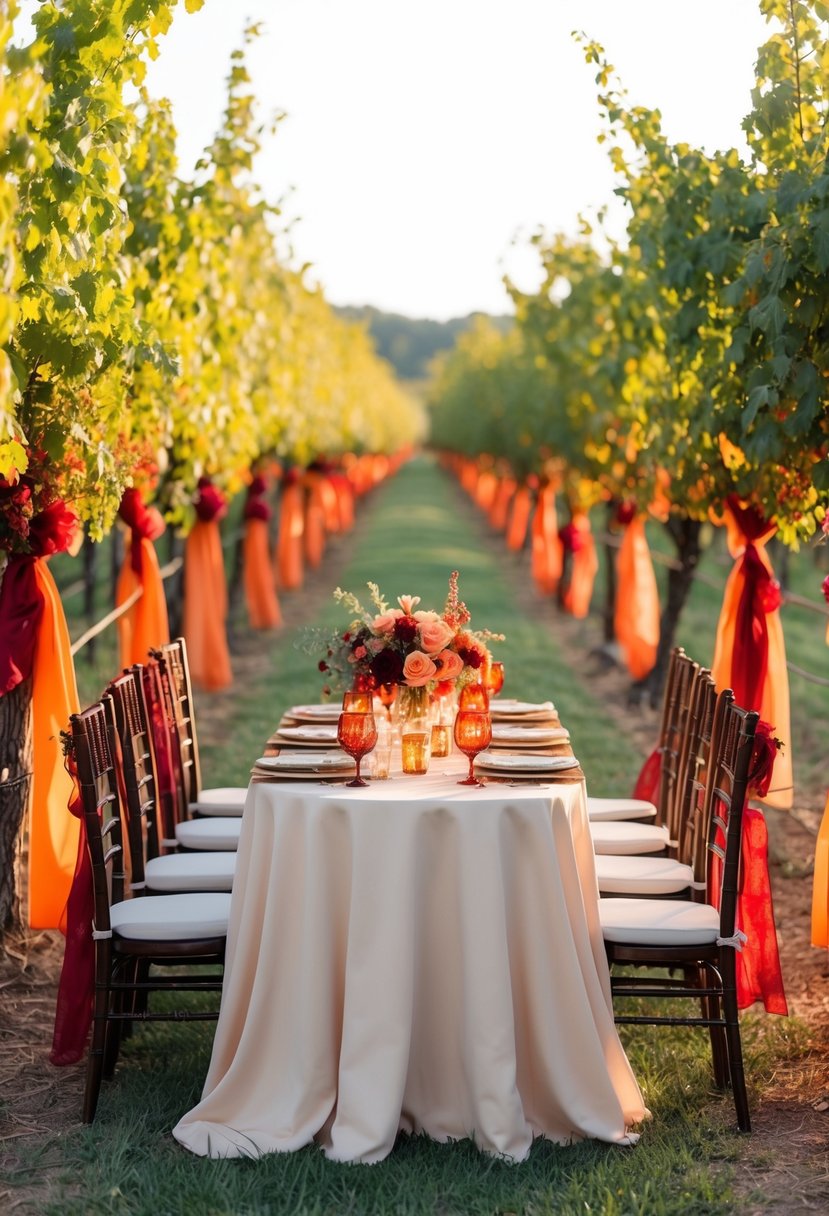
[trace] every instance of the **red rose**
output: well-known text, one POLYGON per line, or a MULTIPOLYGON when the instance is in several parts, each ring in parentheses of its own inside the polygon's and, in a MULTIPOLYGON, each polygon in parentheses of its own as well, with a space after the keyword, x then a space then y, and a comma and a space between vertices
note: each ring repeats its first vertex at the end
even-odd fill
POLYGON ((403 660, 401 655, 396 651, 390 648, 384 648, 370 662, 370 670, 377 684, 397 684, 402 682, 403 676, 403 660))
POLYGON ((822 584, 822 589, 825 600, 829 603, 829 575, 827 575, 822 584))
POLYGON ((416 636, 418 625, 417 621, 411 616, 402 616, 395 621, 394 628, 394 635, 401 641, 406 644, 412 642, 416 636))

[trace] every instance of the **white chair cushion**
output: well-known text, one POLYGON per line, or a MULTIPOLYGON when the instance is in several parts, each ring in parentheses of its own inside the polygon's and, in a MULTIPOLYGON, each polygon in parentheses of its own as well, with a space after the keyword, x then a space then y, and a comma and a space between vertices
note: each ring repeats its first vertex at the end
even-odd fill
POLYGON ((189 811, 191 815, 209 816, 214 815, 241 816, 243 812, 247 793, 247 787, 216 787, 201 790, 198 800, 189 804, 189 811))
POLYGON ((599 890, 602 895, 656 896, 673 894, 688 889, 693 881, 693 871, 691 867, 671 858, 637 855, 620 856, 606 855, 596 855, 595 862, 599 890))
POLYGON ((183 848, 198 850, 219 850, 234 851, 238 848, 238 844, 242 821, 241 817, 215 817, 184 821, 176 825, 176 841, 183 848))
POLYGON ((652 946, 710 945, 716 942, 720 932, 719 914, 711 905, 683 900, 620 899, 600 899, 599 910, 604 938, 611 942, 652 946))
POLYGON ((659 853, 668 847, 669 835, 667 827, 648 824, 633 823, 622 821, 612 821, 599 823, 589 822, 595 854, 621 855, 659 853))
POLYGON ((587 800, 588 812, 588 818, 593 822, 601 822, 618 820, 635 821, 652 819, 656 816, 657 808, 653 803, 645 800, 628 798, 596 797, 588 796, 587 800))
POLYGON ((190 941, 222 936, 227 933, 231 897, 229 893, 212 892, 195 894, 148 895, 114 904, 111 909, 112 931, 129 940, 164 941, 190 941))
POLYGON ((145 868, 146 887, 151 891, 178 892, 231 891, 236 865, 237 852, 225 851, 206 851, 199 853, 181 853, 162 856, 149 860, 145 868))

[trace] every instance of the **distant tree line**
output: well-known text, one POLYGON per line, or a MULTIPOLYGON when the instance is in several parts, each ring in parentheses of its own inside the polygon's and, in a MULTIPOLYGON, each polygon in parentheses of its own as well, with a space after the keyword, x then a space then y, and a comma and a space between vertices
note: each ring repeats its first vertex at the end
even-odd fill
MULTIPOLYGON (((402 380, 424 380, 429 374, 431 360, 439 353, 452 349, 459 335, 470 328, 476 318, 485 314, 474 313, 444 322, 385 312, 371 306, 342 306, 333 310, 345 320, 360 322, 366 325, 379 355, 393 366, 402 380)), ((513 325, 513 319, 508 316, 488 316, 488 320, 498 330, 505 332, 513 325)))

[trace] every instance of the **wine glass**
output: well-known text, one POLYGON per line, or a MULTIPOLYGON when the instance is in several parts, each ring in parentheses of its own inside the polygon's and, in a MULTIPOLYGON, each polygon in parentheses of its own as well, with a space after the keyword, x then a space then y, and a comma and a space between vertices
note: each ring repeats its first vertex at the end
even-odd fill
POLYGON ((454 730, 455 745, 469 758, 469 772, 467 777, 457 783, 465 785, 479 785, 484 784, 474 776, 473 765, 475 756, 490 745, 492 737, 491 720, 488 712, 480 710, 459 709, 455 719, 454 730))
POLYGON ((498 695, 503 687, 504 679, 504 664, 500 661, 491 661, 483 681, 489 696, 494 697, 498 695))
POLYGON ((370 692, 363 689, 353 688, 343 693, 342 705, 343 711, 354 712, 367 712, 371 711, 372 705, 372 697, 370 692))
POLYGON ((392 707, 397 696, 398 687, 396 683, 387 683, 385 684, 380 684, 377 690, 377 695, 385 708, 390 722, 392 718, 392 707))
POLYGON ((361 758, 375 747, 378 736, 377 727, 373 712, 362 712, 346 710, 339 715, 337 737, 341 748, 356 760, 356 774, 354 779, 345 784, 352 787, 362 787, 368 784, 360 775, 361 758))
POLYGON ((489 698, 484 683, 477 681, 465 685, 460 689, 457 709, 482 712, 489 712, 489 698))

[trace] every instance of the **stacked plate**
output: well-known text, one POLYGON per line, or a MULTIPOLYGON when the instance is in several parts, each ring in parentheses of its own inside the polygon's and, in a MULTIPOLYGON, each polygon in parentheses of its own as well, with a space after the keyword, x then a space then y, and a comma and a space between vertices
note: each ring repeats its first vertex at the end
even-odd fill
POLYGON ((579 768, 579 761, 573 756, 550 756, 527 753, 494 752, 487 750, 476 756, 475 767, 483 775, 520 780, 538 781, 566 774, 570 770, 579 768))
POLYGON ((319 749, 337 746, 337 723, 322 723, 318 725, 307 723, 293 725, 281 724, 276 732, 269 742, 276 747, 290 747, 319 749))
POLYGON ((252 776, 260 780, 265 779, 275 781, 301 779, 314 781, 343 779, 354 775, 356 768, 354 760, 341 750, 321 752, 298 751, 282 753, 276 756, 263 756, 256 761, 252 771, 252 776))
POLYGON ((342 708, 336 701, 323 704, 296 705, 290 708, 284 715, 283 720, 286 724, 307 723, 319 724, 324 723, 337 723, 342 708))
POLYGON ((569 743, 570 737, 565 727, 540 724, 527 724, 517 722, 494 722, 492 728, 492 747, 523 750, 544 749, 569 743))
POLYGON ((493 722, 518 722, 531 723, 557 721, 557 715, 554 704, 550 701, 539 703, 532 703, 510 699, 497 698, 492 700, 490 704, 490 714, 493 722))

